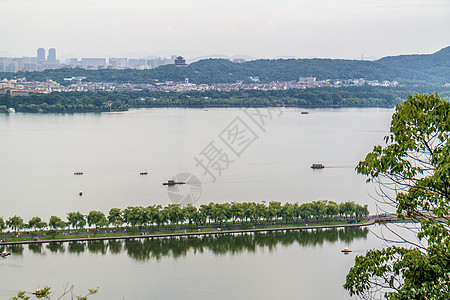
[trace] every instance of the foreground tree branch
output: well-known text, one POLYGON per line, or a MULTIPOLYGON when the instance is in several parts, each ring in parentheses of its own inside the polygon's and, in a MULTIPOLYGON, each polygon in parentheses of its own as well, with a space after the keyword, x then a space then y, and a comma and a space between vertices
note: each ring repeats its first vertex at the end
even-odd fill
POLYGON ((380 189, 378 193, 382 198, 381 202, 395 207, 399 218, 408 218, 421 222, 416 235, 421 244, 408 241, 396 233, 400 241, 406 243, 408 247, 391 246, 386 248, 369 250, 365 255, 356 257, 355 264, 348 273, 344 287, 351 293, 367 300, 383 296, 387 299, 450 299, 450 225, 449 221, 450 197, 450 146, 448 142, 450 131, 450 103, 436 95, 416 94, 397 106, 391 122, 390 135, 385 137, 386 146, 376 146, 356 168, 357 172, 369 176, 368 181, 378 182, 380 189))

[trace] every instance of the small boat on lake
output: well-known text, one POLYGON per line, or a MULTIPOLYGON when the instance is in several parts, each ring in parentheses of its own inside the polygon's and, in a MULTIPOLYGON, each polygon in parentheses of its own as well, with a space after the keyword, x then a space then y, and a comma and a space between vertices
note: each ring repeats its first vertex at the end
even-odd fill
POLYGON ((345 254, 347 254, 353 251, 348 248, 346 246, 345 248, 340 251, 344 253, 345 254))
POLYGON ((38 296, 42 294, 42 289, 38 289, 33 292, 31 293, 34 295, 38 296))
POLYGON ((324 165, 320 164, 312 164, 311 168, 316 169, 323 169, 324 167, 324 165))
POLYGON ((85 173, 81 172, 74 172, 74 175, 82 175, 85 173))
POLYGON ((12 254, 11 253, 6 251, 4 251, 0 253, 0 257, 2 257, 3 258, 8 256, 12 254))
POLYGON ((140 172, 140 175, 148 175, 148 172, 140 172))
POLYGON ((310 113, 306 111, 302 111, 301 114, 308 114, 310 113))
POLYGON ((185 182, 176 182, 173 180, 167 180, 169 181, 162 184, 165 185, 172 186, 174 185, 185 184, 185 182))

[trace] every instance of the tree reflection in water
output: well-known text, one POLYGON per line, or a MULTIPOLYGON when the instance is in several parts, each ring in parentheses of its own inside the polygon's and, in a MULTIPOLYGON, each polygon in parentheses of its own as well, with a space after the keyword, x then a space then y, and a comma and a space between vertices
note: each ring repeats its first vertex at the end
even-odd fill
POLYGON ((32 252, 36 254, 44 254, 43 248, 43 244, 39 243, 35 243, 37 244, 28 244, 28 249, 32 252))
POLYGON ((68 248, 68 252, 71 253, 75 254, 79 254, 83 253, 86 249, 86 242, 69 242, 67 246, 68 248))
MULTIPOLYGON (((334 229, 296 230, 288 231, 247 233, 207 235, 176 237, 131 239, 121 240, 76 242, 62 243, 49 243, 44 247, 55 253, 64 253, 67 249, 67 253, 79 255, 86 251, 97 254, 119 254, 125 251, 129 257, 139 261, 154 259, 159 260, 164 257, 179 258, 185 256, 191 251, 195 254, 208 251, 216 255, 237 254, 245 252, 252 253, 258 250, 265 250, 272 251, 278 246, 286 247, 295 244, 305 247, 318 246, 328 243, 334 243, 340 241, 348 243, 356 239, 367 239, 369 228, 348 227, 350 228, 334 229)), ((24 245, 10 245, 5 247, 7 251, 11 252, 15 255, 22 255, 24 245)), ((36 254, 43 254, 42 244, 29 244, 27 249, 36 254)))
POLYGON ((65 252, 65 248, 63 244, 64 243, 57 242, 53 242, 46 245, 47 250, 48 248, 51 252, 55 253, 59 252, 63 253, 65 252))

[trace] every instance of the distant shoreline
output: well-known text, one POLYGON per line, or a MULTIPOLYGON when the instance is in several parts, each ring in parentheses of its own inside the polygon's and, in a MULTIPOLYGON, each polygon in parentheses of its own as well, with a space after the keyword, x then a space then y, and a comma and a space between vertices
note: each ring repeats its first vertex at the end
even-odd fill
MULTIPOLYGON (((329 109, 352 108, 380 108, 391 109, 395 108, 395 105, 388 104, 384 105, 371 104, 351 105, 290 105, 286 106, 266 105, 252 105, 241 104, 237 105, 152 105, 134 105, 122 110, 96 110, 74 111, 67 111, 63 112, 55 111, 17 111, 12 114, 35 114, 40 115, 59 114, 57 115, 67 114, 71 115, 76 114, 87 114, 116 113, 127 112, 131 110, 148 109, 169 109, 173 108, 192 109, 208 109, 221 108, 225 109, 248 108, 277 108, 300 109, 329 109)), ((6 111, 0 111, 0 114, 4 114, 6 115, 11 114, 6 111)))
POLYGON ((54 243, 61 242, 82 242, 87 241, 133 239, 157 238, 170 237, 198 236, 205 235, 220 235, 225 234, 246 233, 265 232, 288 231, 296 230, 323 229, 370 226, 378 222, 374 219, 370 219, 368 222, 351 224, 320 225, 288 227, 290 226, 271 228, 257 228, 247 229, 206 231, 192 232, 186 232, 155 234, 131 235, 115 236, 86 237, 82 238, 55 239, 18 241, 4 242, 0 242, 0 245, 36 244, 54 243))

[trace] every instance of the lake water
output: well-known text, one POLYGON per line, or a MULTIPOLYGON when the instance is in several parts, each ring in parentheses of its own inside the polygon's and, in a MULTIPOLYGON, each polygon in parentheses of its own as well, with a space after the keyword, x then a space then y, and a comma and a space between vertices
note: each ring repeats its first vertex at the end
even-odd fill
MULTIPOLYGON (((343 287, 347 272, 354 263, 355 256, 364 254, 366 250, 385 245, 373 233, 392 237, 383 225, 374 225, 366 228, 357 228, 279 232, 179 238, 163 238, 105 242, 97 241, 78 243, 58 243, 43 245, 19 245, 7 247, 12 255, 0 261, 2 273, 2 282, 0 286, 0 299, 8 299, 19 290, 31 291, 49 284, 59 295, 67 283, 75 286, 76 294, 84 294, 88 288, 100 287, 100 292, 91 299, 315 299, 351 299, 343 287), (354 251, 347 255, 340 253, 345 246, 354 251)), ((410 232, 403 228, 393 228, 405 237, 412 236, 410 232)))
MULTIPOLYGON (((262 129, 241 109, 173 109, 142 109, 119 113, 87 114, 0 114, 0 155, 3 159, 0 169, 0 197, 2 202, 1 215, 6 218, 18 214, 26 220, 36 215, 46 219, 53 215, 64 217, 67 212, 80 211, 87 214, 91 210, 109 211, 112 207, 124 208, 130 206, 159 204, 166 205, 178 199, 169 197, 168 192, 176 196, 177 192, 161 184, 176 175, 185 172, 194 174, 201 183, 201 197, 195 198, 197 206, 211 202, 256 201, 307 202, 324 199, 340 202, 349 200, 368 205, 375 212, 374 202, 371 196, 375 195, 374 187, 365 183, 365 177, 356 174, 354 167, 388 132, 392 109, 374 108, 310 109, 309 114, 301 115, 299 109, 285 109, 271 112, 272 119, 266 118, 262 129), (217 159, 211 165, 207 174, 194 157, 204 165, 214 154, 217 159), (310 168, 312 163, 323 163, 327 168, 315 171, 310 168), (85 172, 81 177, 72 174, 78 171, 85 172), (147 176, 138 175, 144 171, 149 172, 147 176), (231 134, 243 132, 242 136, 231 134), (77 194, 83 190, 83 197, 77 194)), ((260 109, 259 113, 268 115, 267 111, 260 109)))
MULTIPOLYGON (((27 221, 35 215, 47 220, 53 214, 64 218, 67 212, 78 211, 86 214, 91 210, 100 210, 106 213, 113 207, 160 204, 165 205, 176 202, 196 189, 192 199, 197 206, 211 202, 256 201, 306 202, 325 199, 341 202, 349 200, 368 205, 375 214, 375 186, 365 183, 366 178, 355 173, 355 166, 388 132, 392 109, 372 108, 310 109, 308 114, 301 114, 299 109, 266 110, 222 109, 142 109, 119 113, 85 114, 0 114, 0 155, 3 159, 0 169, 0 217, 19 215, 27 221), (187 185, 179 187, 168 187, 161 184, 181 173, 193 174, 198 180, 186 176, 187 185), (327 168, 319 170, 310 169, 311 163, 323 163, 327 168), (203 169, 198 162, 206 165, 212 159, 209 168, 203 169), (81 177, 72 174, 77 171, 85 172, 81 177), (149 172, 146 176, 138 175, 144 171, 149 172)), ((78 295, 90 288, 100 287, 100 293, 92 299, 231 299, 349 299, 342 287, 346 273, 353 264, 355 255, 364 253, 367 249, 384 245, 381 241, 365 229, 307 231, 203 238, 146 240, 121 242, 66 244, 15 247, 10 249, 14 254, 1 262, 3 278, 0 287, 0 299, 7 299, 21 289, 31 290, 48 284, 60 291, 66 283, 75 284, 78 295), (350 255, 342 255, 339 250, 345 247, 355 249, 350 255)), ((370 230, 378 233, 382 226, 371 226, 370 230)))

